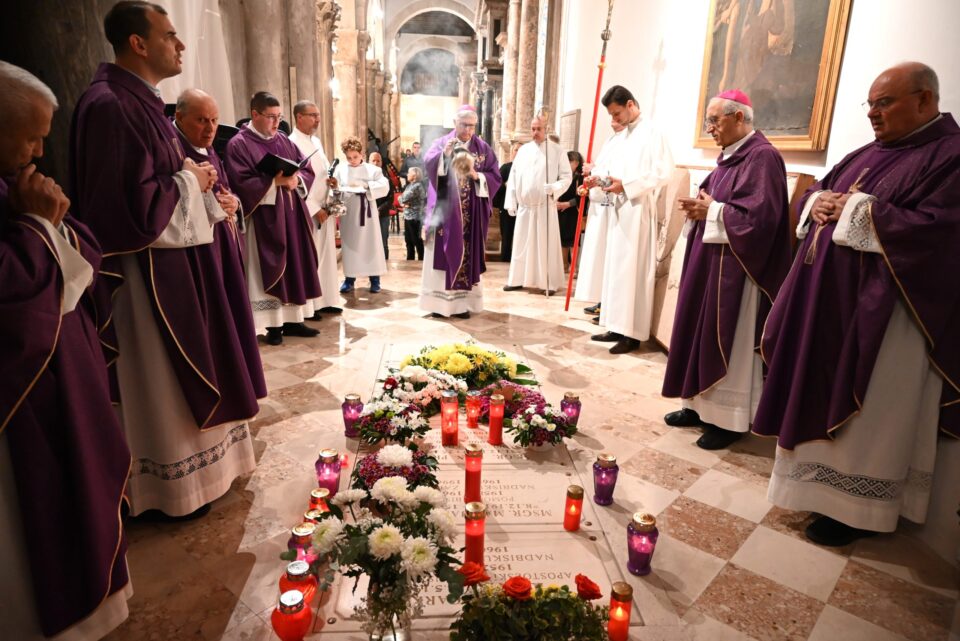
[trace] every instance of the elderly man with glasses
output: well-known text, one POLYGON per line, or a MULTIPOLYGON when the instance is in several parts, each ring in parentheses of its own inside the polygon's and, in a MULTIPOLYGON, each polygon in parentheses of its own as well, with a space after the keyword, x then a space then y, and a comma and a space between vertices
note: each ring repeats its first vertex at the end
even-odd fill
MULTIPOLYGON (((950 114, 940 112, 937 74, 925 65, 911 61, 885 70, 868 90, 868 115, 876 140, 849 154, 806 194, 797 233, 803 241, 766 324, 761 347, 769 372, 754 424, 754 432, 778 437, 778 449, 768 495, 773 503, 786 509, 813 511, 820 515, 806 529, 807 538, 824 545, 841 546, 868 535, 895 531, 900 515, 919 524, 925 522, 948 458, 937 450, 957 445, 937 436, 960 436, 960 291, 960 128, 950 114)), ((931 522, 951 518, 944 505, 942 514, 931 516, 931 522)), ((955 486, 942 496, 956 496, 955 486)))

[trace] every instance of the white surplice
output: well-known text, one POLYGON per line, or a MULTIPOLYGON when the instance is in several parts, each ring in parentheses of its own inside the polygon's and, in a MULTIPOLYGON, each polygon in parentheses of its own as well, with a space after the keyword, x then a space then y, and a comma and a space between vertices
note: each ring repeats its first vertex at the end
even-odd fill
MULTIPOLYGON (((321 289, 321 296, 313 301, 316 310, 326 307, 341 307, 342 303, 339 290, 336 242, 336 219, 329 217, 320 225, 312 224, 314 241, 318 257, 318 273, 321 289)), ((315 179, 306 199, 308 211, 312 217, 325 206, 327 195, 327 175, 329 163, 318 137, 306 134, 295 128, 289 137, 306 157, 317 150, 309 160, 315 175, 315 179)))
POLYGON ((507 184, 504 208, 516 218, 511 259, 507 281, 507 286, 520 286, 546 290, 558 290, 565 284, 556 198, 563 194, 571 183, 572 173, 566 151, 551 141, 540 143, 532 141, 522 145, 515 157, 507 184))
POLYGON ((379 167, 369 163, 362 163, 356 167, 352 167, 345 163, 340 163, 333 174, 341 187, 365 187, 365 193, 345 193, 346 214, 340 218, 341 244, 344 276, 349 277, 378 276, 384 274, 387 270, 376 203, 376 199, 385 196, 389 191, 389 183, 379 167), (361 198, 367 198, 370 216, 365 218, 361 226, 361 198))
MULTIPOLYGON (((578 263, 577 280, 573 299, 590 302, 599 302, 601 298, 607 239, 607 231, 609 224, 609 216, 613 206, 613 196, 606 205, 603 191, 599 188, 592 188, 589 194, 590 201, 581 253, 578 263)), ((609 175, 608 165, 611 157, 615 154, 616 144, 620 139, 614 133, 604 143, 593 165, 591 174, 600 177, 605 177, 609 175)))
POLYGON ((607 245, 601 300, 602 305, 599 323, 608 330, 642 342, 649 338, 651 328, 657 251, 656 204, 660 190, 666 186, 674 169, 673 159, 665 137, 648 121, 639 117, 617 135, 620 139, 609 165, 610 175, 622 181, 624 192, 615 196, 616 205, 609 218, 607 245))

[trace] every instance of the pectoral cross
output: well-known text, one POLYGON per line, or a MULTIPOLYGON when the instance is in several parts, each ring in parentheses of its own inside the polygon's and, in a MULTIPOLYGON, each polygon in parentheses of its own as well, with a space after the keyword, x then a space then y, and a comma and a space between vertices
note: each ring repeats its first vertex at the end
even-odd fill
MULTIPOLYGON (((804 264, 812 265, 815 261, 819 236, 827 224, 818 224, 812 243, 805 256, 804 264)), ((846 193, 851 194, 859 192, 863 180, 871 168, 865 167, 860 173, 855 181, 851 184, 846 193)))

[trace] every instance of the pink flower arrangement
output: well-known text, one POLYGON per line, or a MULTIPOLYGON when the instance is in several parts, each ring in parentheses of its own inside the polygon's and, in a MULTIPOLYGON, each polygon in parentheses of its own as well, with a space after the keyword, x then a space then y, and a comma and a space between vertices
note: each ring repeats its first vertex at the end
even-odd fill
POLYGON ((547 404, 542 394, 530 387, 506 381, 500 381, 484 387, 481 391, 481 408, 480 419, 485 422, 489 419, 489 400, 491 395, 496 394, 503 395, 505 400, 505 410, 504 415, 509 418, 522 409, 528 408, 532 405, 541 413, 547 404))

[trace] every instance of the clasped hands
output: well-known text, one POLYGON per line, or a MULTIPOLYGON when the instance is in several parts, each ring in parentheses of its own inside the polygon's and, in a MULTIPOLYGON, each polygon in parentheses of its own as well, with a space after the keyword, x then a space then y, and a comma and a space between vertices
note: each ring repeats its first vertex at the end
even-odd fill
POLYGON ((851 195, 856 192, 847 192, 843 193, 828 191, 824 191, 818 196, 811 209, 810 216, 817 224, 822 225, 839 220, 841 214, 845 206, 851 195))
POLYGON ((209 162, 195 163, 192 159, 188 158, 184 160, 183 169, 193 174, 196 178, 199 184, 200 190, 203 192, 209 191, 216 183, 218 175, 216 170, 209 162))
POLYGON ((709 207, 715 200, 706 192, 702 189, 700 189, 696 198, 684 197, 678 198, 678 202, 681 209, 685 214, 687 219, 696 221, 705 220, 709 207))
POLYGON ((60 224, 69 209, 70 201, 53 179, 38 172, 34 164, 29 164, 18 172, 15 183, 10 188, 9 197, 13 209, 19 213, 36 215, 48 221, 56 227, 60 224))

